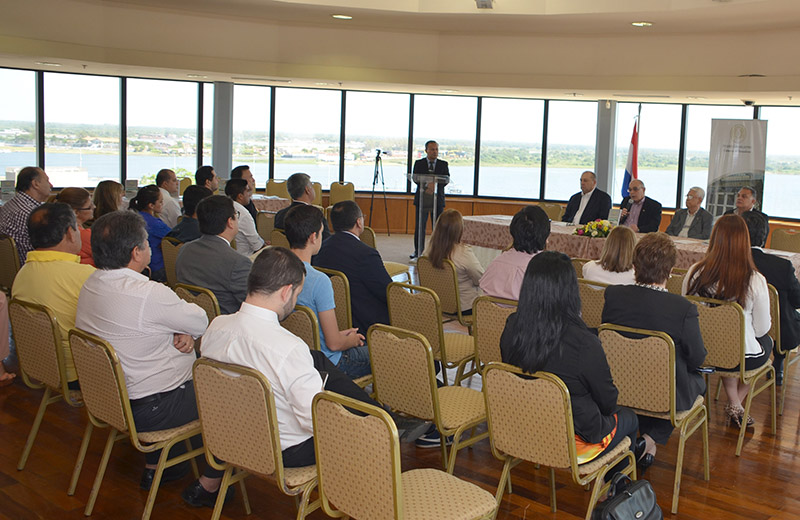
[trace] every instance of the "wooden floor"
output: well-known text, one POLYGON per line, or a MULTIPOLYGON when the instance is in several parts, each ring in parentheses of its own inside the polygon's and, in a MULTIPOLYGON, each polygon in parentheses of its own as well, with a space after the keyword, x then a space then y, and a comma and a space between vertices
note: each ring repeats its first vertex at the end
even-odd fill
MULTIPOLYGON (((800 408, 800 378, 795 370, 788 390, 785 416, 779 417, 777 436, 769 431, 767 395, 758 396, 754 408, 755 428, 748 432, 741 457, 733 456, 737 431, 723 424, 722 403, 712 404, 710 434, 711 482, 702 481, 701 437, 692 438, 687 445, 679 513, 673 517, 689 519, 752 519, 756 520, 800 518, 800 494, 794 486, 800 479, 800 451, 798 447, 798 412, 800 408)), ((41 518, 52 519, 81 519, 105 439, 105 433, 95 431, 75 497, 67 497, 66 490, 86 419, 83 411, 58 403, 50 406, 25 469, 17 472, 16 465, 42 394, 18 383, 0 390, 0 451, 0 517, 17 520, 41 518)), ((505 495, 498 515, 500 519, 583 518, 590 493, 573 483, 566 472, 557 472, 558 513, 549 513, 547 471, 523 463, 513 471, 514 495, 505 495)), ((93 515, 94 519, 135 519, 141 516, 147 494, 137 487, 144 459, 128 442, 119 442, 115 447, 93 515)), ((458 457, 455 474, 494 493, 502 466, 491 454, 487 439, 471 449, 463 450, 458 457)), ((250 518, 290 519, 295 517, 294 500, 280 494, 274 484, 251 477, 247 482, 253 513, 250 518)), ((210 519, 211 509, 193 509, 182 502, 180 492, 192 479, 187 477, 182 481, 164 484, 158 494, 152 518, 210 519)), ((669 517, 677 442, 674 437, 666 447, 660 447, 655 464, 645 475, 652 483, 665 516, 669 517)), ((439 449, 418 449, 411 443, 403 443, 403 469, 439 466, 439 449)), ((223 518, 246 518, 239 495, 223 510, 223 518)), ((308 518, 326 518, 325 514, 318 510, 308 518)))

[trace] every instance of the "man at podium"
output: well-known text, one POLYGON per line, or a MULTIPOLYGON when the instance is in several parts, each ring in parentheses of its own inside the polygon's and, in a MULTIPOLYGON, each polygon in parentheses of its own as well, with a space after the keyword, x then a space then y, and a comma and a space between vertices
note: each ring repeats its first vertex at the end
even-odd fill
MULTIPOLYGON (((415 211, 414 251, 410 258, 415 258, 424 251, 425 232, 428 216, 432 215, 434 207, 434 197, 436 197, 436 215, 431 217, 433 226, 445 207, 444 188, 449 181, 441 181, 437 183, 417 182, 417 188, 414 199, 415 211), (420 204, 423 211, 420 211, 420 204)), ((447 161, 438 159, 438 145, 436 141, 430 140, 425 143, 426 157, 418 160, 414 163, 413 174, 433 175, 449 177, 449 170, 447 161)))

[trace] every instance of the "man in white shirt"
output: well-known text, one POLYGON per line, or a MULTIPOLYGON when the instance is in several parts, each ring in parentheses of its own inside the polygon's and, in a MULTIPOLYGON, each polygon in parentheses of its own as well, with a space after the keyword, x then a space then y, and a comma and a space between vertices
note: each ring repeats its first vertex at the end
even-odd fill
POLYGON ((167 169, 161 169, 156 176, 156 185, 158 186, 163 198, 163 207, 158 217, 172 229, 178 224, 178 218, 181 214, 181 209, 180 204, 177 198, 180 191, 180 187, 179 182, 174 171, 167 169))
MULTIPOLYGON (((255 180, 251 171, 249 165, 240 165, 233 168, 231 172, 230 179, 243 179, 247 181, 254 195, 256 191, 255 180)), ((249 204, 245 205, 246 208, 255 221, 258 211, 256 208, 254 203, 251 198, 249 204)))
POLYGON ((611 206, 611 199, 609 195, 601 190, 597 189, 597 184, 596 175, 591 171, 584 171, 580 178, 581 191, 573 195, 569 201, 562 219, 563 222, 571 223, 574 225, 582 225, 598 219, 604 220, 608 218, 609 213, 611 206))
MULTIPOLYGON (((114 347, 123 369, 134 420, 139 431, 154 431, 181 426, 198 418, 192 376, 192 367, 194 360, 194 339, 204 333, 208 322, 205 312, 198 306, 183 301, 165 285, 150 280, 140 273, 149 264, 151 253, 144 220, 137 212, 119 211, 104 215, 93 224, 92 250, 97 270, 87 279, 79 296, 75 323, 76 327, 105 339, 114 347)), ((184 490, 182 497, 192 506, 212 506, 215 502, 222 472, 208 467, 201 478, 184 490)), ((160 452, 145 454, 146 464, 140 487, 149 489, 160 452)), ((169 469, 164 475, 164 480, 173 480, 183 476, 177 471, 170 474, 169 469)))
POLYGON ((265 243, 257 231, 255 222, 246 207, 250 202, 252 194, 252 189, 246 180, 242 179, 231 179, 226 183, 225 194, 233 200, 234 206, 238 219, 238 232, 236 236, 236 249, 239 253, 249 257, 255 252, 264 247, 265 243))

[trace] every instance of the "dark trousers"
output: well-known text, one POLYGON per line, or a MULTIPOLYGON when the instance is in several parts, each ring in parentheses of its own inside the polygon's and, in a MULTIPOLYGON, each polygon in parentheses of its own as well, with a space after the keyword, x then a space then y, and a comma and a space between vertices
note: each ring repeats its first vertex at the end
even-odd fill
MULTIPOLYGON (((191 379, 173 390, 130 401, 135 424, 138 431, 144 432, 161 430, 177 427, 198 419, 198 414, 195 396, 195 390, 191 379)), ((157 451, 145 454, 146 463, 156 465, 162 451, 157 451)), ((202 475, 211 478, 219 478, 224 473, 208 466, 202 475)), ((172 448, 170 455, 175 456, 186 452, 182 442, 172 448)), ((190 440, 195 449, 203 445, 201 436, 197 435, 190 440)))
MULTIPOLYGON (((598 457, 605 455, 615 448, 625 437, 629 437, 631 444, 631 452, 633 449, 639 427, 639 422, 636 414, 631 410, 621 406, 617 413, 617 428, 615 434, 610 443, 607 447, 598 457)), ((606 482, 610 481, 617 472, 625 469, 627 462, 623 461, 609 471, 604 478, 606 482)))
MULTIPOLYGON (((425 247, 425 231, 429 215, 432 215, 433 211, 433 207, 423 207, 422 218, 420 221, 419 206, 414 206, 415 220, 414 247, 415 254, 422 255, 425 247), (421 244, 418 242, 421 233, 421 244)), ((443 211, 444 209, 443 204, 441 205, 437 205, 435 218, 432 217, 432 227, 435 226, 436 221, 443 211)))

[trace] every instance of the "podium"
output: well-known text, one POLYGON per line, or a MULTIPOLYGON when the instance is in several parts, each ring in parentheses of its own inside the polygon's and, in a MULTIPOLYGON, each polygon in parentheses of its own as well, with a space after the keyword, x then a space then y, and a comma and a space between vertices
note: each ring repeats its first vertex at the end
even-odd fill
MULTIPOLYGON (((437 175, 432 172, 422 173, 412 173, 407 173, 407 179, 414 183, 419 184, 419 193, 417 222, 421 222, 425 208, 424 199, 424 191, 432 182, 437 184, 433 194, 432 211, 432 230, 435 226, 437 215, 437 195, 440 190, 443 192, 444 188, 450 181, 450 175, 437 175)), ((417 243, 414 245, 418 255, 422 257, 423 251, 422 246, 426 231, 423 227, 418 234, 417 243)))

